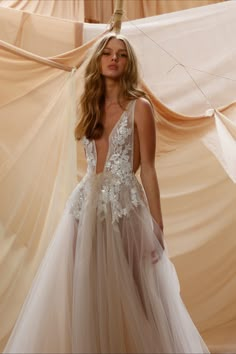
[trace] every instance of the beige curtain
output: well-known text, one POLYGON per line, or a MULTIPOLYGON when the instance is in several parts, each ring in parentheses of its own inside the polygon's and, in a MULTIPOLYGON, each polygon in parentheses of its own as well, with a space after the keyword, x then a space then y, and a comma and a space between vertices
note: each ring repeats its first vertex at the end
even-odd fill
MULTIPOLYGON (((236 207, 236 144, 235 63, 234 34, 236 30, 236 2, 229 2, 125 23, 121 32, 128 37, 136 49, 140 64, 143 87, 151 94, 157 113, 157 132, 158 144, 156 164, 160 185, 166 237, 170 256, 175 264, 180 278, 182 296, 196 324, 213 352, 236 352, 236 275, 236 207)), ((31 14, 26 16, 24 11, 0 7, 0 32, 2 36, 0 46, 0 261, 0 346, 4 347, 38 267, 52 237, 68 196, 86 169, 82 147, 74 142, 73 131, 75 120, 75 103, 79 97, 81 89, 84 57, 94 38, 102 34, 107 25, 99 24, 85 24, 31 14), (22 36, 31 23, 32 35, 22 36), (83 39, 76 49, 75 28, 77 38, 83 39), (35 23, 42 32, 34 32, 35 23), (35 37, 40 45, 35 46, 35 37), (77 65, 78 71, 72 70, 77 65)))
MULTIPOLYGON (((64 0, 0 0, 0 5, 3 7, 7 7, 32 13, 36 13, 48 16, 58 17, 66 19, 96 23, 108 23, 111 18, 115 8, 116 0, 66 0, 66 5, 64 0)), ((126 0, 124 3, 124 20, 130 20, 153 16, 170 12, 183 10, 206 5, 210 5, 216 3, 222 2, 225 0, 126 0)))
POLYGON ((45 16, 41 16, 37 14, 31 14, 25 11, 19 11, 9 8, 1 7, 0 16, 0 39, 8 43, 21 48, 28 52, 38 54, 43 57, 53 56, 72 49, 81 45, 83 40, 83 24, 79 22, 57 19, 59 18, 45 16))
POLYGON ((58 17, 63 19, 67 19, 79 21, 84 21, 84 6, 85 0, 66 0, 66 7, 65 4, 65 0, 48 0, 44 1, 38 0, 0 0, 0 6, 2 7, 11 8, 17 10, 25 11, 31 13, 35 13, 46 16, 54 17, 58 17))

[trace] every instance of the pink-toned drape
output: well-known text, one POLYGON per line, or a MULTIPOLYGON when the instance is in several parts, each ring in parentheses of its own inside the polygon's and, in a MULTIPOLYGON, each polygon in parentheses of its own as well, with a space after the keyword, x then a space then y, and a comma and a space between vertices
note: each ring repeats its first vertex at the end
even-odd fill
MULTIPOLYGON (((111 18, 116 6, 116 0, 65 0, 52 0, 6 0, 0 0, 0 5, 3 7, 9 7, 13 9, 44 15, 44 16, 57 17, 65 19, 69 19, 77 21, 97 23, 107 23, 111 18)), ((208 5, 225 1, 226 0, 128 0, 123 3, 124 15, 124 20, 130 19, 129 20, 153 16, 166 13, 208 5)))

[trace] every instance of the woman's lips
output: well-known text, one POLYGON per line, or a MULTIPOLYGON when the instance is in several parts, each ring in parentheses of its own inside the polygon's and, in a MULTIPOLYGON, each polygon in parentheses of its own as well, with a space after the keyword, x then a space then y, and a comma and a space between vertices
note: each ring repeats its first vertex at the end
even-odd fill
POLYGON ((112 70, 117 70, 118 68, 118 66, 116 65, 109 65, 108 68, 112 70))

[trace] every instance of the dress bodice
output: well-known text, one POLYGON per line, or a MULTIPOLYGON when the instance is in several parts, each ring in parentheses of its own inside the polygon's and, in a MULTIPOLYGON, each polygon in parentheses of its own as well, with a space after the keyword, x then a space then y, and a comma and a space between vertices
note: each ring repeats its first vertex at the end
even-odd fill
MULTIPOLYGON (((115 177, 119 177, 123 183, 132 172, 133 168, 133 129, 134 111, 135 101, 131 101, 128 105, 127 109, 123 112, 120 118, 115 125, 112 130, 109 137, 109 145, 105 163, 103 172, 104 174, 109 172, 115 177)), ((85 136, 83 139, 83 143, 85 150, 88 168, 87 169, 88 174, 92 173, 96 173, 97 156, 96 149, 95 140, 88 140, 85 136)))
POLYGON ((142 188, 133 172, 134 111, 136 100, 132 100, 112 130, 109 137, 109 145, 103 172, 96 175, 96 170, 97 158, 95 140, 89 140, 84 136, 83 143, 86 155, 87 163, 87 173, 71 195, 69 205, 75 217, 79 220, 88 196, 92 193, 97 209, 98 213, 101 218, 105 217, 109 207, 112 212, 112 222, 118 221, 123 216, 127 215, 132 208, 144 202, 144 197, 142 188))

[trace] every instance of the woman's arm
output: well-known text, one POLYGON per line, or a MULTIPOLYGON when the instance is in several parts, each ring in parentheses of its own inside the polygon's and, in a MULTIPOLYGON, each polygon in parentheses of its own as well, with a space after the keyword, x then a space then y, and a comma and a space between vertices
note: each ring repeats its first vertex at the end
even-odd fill
MULTIPOLYGON (((155 122, 152 108, 149 102, 145 98, 141 98, 136 101, 135 116, 135 122, 137 129, 139 138, 140 146, 141 170, 141 179, 146 195, 150 211, 153 218, 157 223, 163 232, 163 224, 161 208, 159 187, 155 167, 156 134, 155 131, 155 122)), ((164 244, 161 238, 160 242, 164 249, 164 244)))

